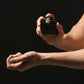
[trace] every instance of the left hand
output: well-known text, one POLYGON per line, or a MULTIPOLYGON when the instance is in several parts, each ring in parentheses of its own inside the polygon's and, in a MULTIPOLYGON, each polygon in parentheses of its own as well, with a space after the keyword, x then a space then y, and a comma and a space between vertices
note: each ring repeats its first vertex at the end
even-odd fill
POLYGON ((19 53, 15 55, 10 55, 7 59, 6 64, 7 62, 7 68, 9 69, 16 70, 21 72, 28 69, 35 67, 40 65, 40 57, 37 52, 33 51, 29 52, 28 52, 22 55, 23 54, 19 53))

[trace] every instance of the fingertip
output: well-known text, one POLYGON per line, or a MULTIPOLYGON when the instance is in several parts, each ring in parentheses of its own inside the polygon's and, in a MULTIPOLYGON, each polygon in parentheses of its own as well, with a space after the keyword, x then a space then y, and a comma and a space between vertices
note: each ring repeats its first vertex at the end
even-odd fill
POLYGON ((56 25, 58 25, 56 26, 60 25, 58 21, 56 25))
POLYGON ((64 32, 63 30, 63 26, 58 23, 60 22, 57 22, 57 26, 56 27, 59 33, 64 32))
POLYGON ((45 17, 50 18, 51 18, 55 19, 54 15, 50 13, 48 13, 48 15, 47 13, 45 17))
POLYGON ((38 18, 37 23, 37 27, 40 27, 41 25, 41 20, 45 20, 46 19, 42 16, 38 18))
POLYGON ((37 24, 40 24, 41 20, 45 20, 46 19, 42 16, 40 16, 37 20, 37 24))
POLYGON ((61 27, 60 23, 58 21, 56 25, 57 29, 61 27))

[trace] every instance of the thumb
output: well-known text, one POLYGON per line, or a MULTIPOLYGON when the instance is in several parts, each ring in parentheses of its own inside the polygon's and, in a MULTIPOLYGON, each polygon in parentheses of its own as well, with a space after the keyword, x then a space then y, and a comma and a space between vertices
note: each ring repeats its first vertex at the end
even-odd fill
POLYGON ((57 22, 56 27, 58 31, 58 33, 64 33, 63 26, 58 23, 60 22, 57 22))

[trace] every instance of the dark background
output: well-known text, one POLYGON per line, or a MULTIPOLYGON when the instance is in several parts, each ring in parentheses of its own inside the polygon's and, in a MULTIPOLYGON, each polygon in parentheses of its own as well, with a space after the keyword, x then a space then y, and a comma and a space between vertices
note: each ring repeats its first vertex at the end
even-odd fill
POLYGON ((75 25, 82 15, 83 14, 84 6, 84 0, 0 0, 0 82, 1 80, 3 84, 6 83, 10 83, 8 84, 14 83, 18 84, 19 83, 24 83, 33 84, 33 82, 36 83, 40 84, 41 83, 61 84, 61 82, 63 83, 70 84, 74 84, 78 83, 80 84, 83 82, 84 76, 84 71, 82 70, 78 70, 67 68, 62 67, 46 66, 42 66, 36 67, 32 69, 22 72, 8 70, 6 67, 6 59, 10 54, 14 54, 18 52, 24 53, 28 51, 48 52, 59 52, 64 51, 48 45, 38 36, 37 36, 35 31, 36 27, 36 21, 41 15, 45 16, 46 13, 53 13, 58 21, 63 25, 65 33, 66 33, 70 30, 73 25, 75 25))

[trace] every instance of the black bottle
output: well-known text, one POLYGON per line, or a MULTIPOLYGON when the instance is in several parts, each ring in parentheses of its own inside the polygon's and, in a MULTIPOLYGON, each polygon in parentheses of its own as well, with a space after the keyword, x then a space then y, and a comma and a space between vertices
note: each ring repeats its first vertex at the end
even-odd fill
POLYGON ((56 19, 46 18, 45 20, 41 20, 41 30, 44 35, 49 34, 58 34, 58 32, 56 28, 56 23, 57 23, 56 19))

